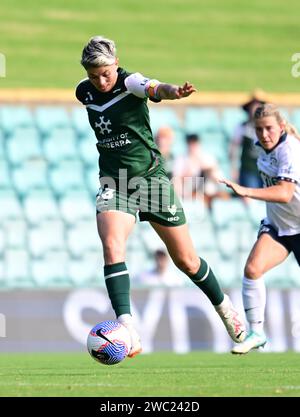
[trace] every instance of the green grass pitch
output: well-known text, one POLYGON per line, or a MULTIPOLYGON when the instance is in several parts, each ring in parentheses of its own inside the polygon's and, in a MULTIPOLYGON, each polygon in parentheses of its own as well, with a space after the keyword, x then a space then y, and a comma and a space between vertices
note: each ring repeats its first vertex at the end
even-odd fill
POLYGON ((299 22, 300 0, 271 0, 244 2, 237 0, 212 0, 208 1, 190 0, 153 0, 149 2, 137 0, 91 0, 87 2, 83 0, 52 0, 48 2, 37 0, 1 0, 0 53, 5 55, 7 63, 7 77, 0 79, 0 88, 25 87, 72 88, 86 75, 79 63, 83 46, 91 36, 98 34, 114 39, 117 44, 120 64, 130 71, 137 71, 165 82, 181 83, 187 80, 193 82, 200 91, 250 91, 258 86, 270 92, 300 92, 300 80, 291 76, 292 56, 299 51, 300 26, 299 22))
POLYGON ((299 353, 267 353, 253 352, 244 356, 234 356, 230 354, 221 354, 206 352, 195 352, 187 354, 161 353, 139 355, 133 359, 126 359, 118 365, 108 366, 99 364, 86 353, 42 354, 0 354, 0 396, 17 397, 145 397, 244 397, 248 396, 277 397, 300 397, 300 380, 299 353))

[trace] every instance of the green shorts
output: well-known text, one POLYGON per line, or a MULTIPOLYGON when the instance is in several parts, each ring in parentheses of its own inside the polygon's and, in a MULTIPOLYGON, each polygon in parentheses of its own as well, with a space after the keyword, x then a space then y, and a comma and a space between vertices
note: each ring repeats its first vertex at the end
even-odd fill
POLYGON ((96 207, 97 213, 114 210, 128 213, 139 217, 139 221, 151 221, 166 226, 178 226, 186 223, 184 211, 171 183, 165 172, 163 166, 157 171, 148 177, 135 177, 128 180, 105 178, 100 179, 101 186, 96 197, 96 207))

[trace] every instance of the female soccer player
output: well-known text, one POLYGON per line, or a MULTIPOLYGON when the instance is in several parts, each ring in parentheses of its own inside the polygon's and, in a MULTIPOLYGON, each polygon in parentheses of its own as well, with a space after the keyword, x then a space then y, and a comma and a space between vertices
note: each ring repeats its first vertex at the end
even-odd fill
POLYGON ((245 338, 245 327, 238 314, 234 309, 227 295, 224 295, 213 273, 205 260, 197 256, 189 234, 183 209, 165 172, 162 157, 153 139, 150 125, 147 99, 158 102, 164 99, 180 99, 188 96, 196 91, 193 85, 187 82, 180 86, 163 83, 145 77, 139 73, 130 73, 119 67, 114 41, 95 35, 83 49, 81 63, 87 72, 88 77, 80 82, 76 90, 76 95, 79 101, 86 106, 90 124, 97 138, 97 148, 99 152, 99 167, 100 187, 96 200, 98 234, 102 242, 104 257, 104 276, 109 297, 118 320, 130 330, 132 342, 132 348, 129 356, 133 357, 142 350, 139 336, 133 326, 130 307, 129 286, 129 275, 125 262, 125 253, 126 241, 133 228, 138 214, 141 221, 148 221, 166 245, 169 253, 176 266, 186 274, 207 296, 215 307, 232 339, 237 343, 245 338))
POLYGON ((265 104, 257 109, 254 116, 254 123, 260 151, 257 162, 259 171, 265 188, 247 188, 227 180, 221 180, 238 195, 266 201, 267 217, 262 220, 257 240, 252 249, 245 266, 242 291, 245 312, 249 325, 250 331, 243 343, 237 345, 232 349, 232 353, 244 354, 255 348, 263 347, 267 340, 263 329, 264 321, 264 313, 266 301, 266 292, 263 275, 268 271, 285 260, 292 251, 300 266, 300 137, 295 128, 285 121, 276 107, 270 104, 265 104))

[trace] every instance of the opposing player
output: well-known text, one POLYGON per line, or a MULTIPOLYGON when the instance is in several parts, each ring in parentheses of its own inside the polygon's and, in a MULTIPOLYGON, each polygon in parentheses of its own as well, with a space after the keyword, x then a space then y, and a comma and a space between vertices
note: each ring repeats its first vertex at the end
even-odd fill
POLYGON ((276 107, 270 104, 265 104, 257 109, 254 116, 255 129, 258 140, 257 144, 260 150, 257 162, 258 167, 264 186, 263 188, 247 188, 227 180, 221 180, 240 196, 266 201, 267 217, 262 220, 257 240, 252 249, 245 266, 242 288, 243 301, 246 316, 249 323, 250 331, 243 343, 237 345, 232 349, 232 353, 245 354, 251 350, 265 345, 267 340, 264 331, 264 314, 266 302, 266 291, 263 276, 266 272, 282 262, 293 252, 298 263, 300 266, 300 137, 295 128, 285 121, 276 107))
POLYGON ((132 341, 132 348, 129 356, 133 357, 141 351, 140 339, 133 325, 130 307, 130 287, 129 274, 125 262, 126 241, 135 224, 137 214, 141 221, 148 221, 166 245, 169 253, 176 266, 188 276, 207 296, 215 307, 232 339, 236 342, 243 341, 245 334, 245 327, 237 312, 233 308, 228 296, 224 295, 211 269, 205 261, 197 256, 189 234, 183 209, 165 172, 163 160, 153 138, 150 126, 147 98, 156 103, 165 99, 181 99, 195 92, 194 86, 187 81, 181 86, 162 83, 154 79, 149 79, 138 73, 130 73, 119 67, 114 41, 98 36, 92 38, 83 49, 81 63, 89 76, 78 84, 76 94, 79 101, 86 106, 90 124, 96 135, 99 154, 100 186, 96 201, 98 234, 102 242, 105 263, 104 274, 107 290, 117 319, 130 330, 132 341))

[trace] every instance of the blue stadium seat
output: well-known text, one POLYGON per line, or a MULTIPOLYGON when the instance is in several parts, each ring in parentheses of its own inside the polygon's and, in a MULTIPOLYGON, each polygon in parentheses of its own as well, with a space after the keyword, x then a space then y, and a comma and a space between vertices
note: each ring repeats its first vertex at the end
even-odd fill
POLYGON ((231 222, 228 227, 218 228, 216 230, 216 244, 223 256, 228 258, 232 257, 232 253, 236 256, 240 256, 238 253, 248 251, 248 254, 256 240, 256 232, 253 228, 251 224, 248 220, 242 220, 235 223, 236 222, 231 222))
POLYGON ((63 222, 59 221, 44 221, 44 222, 34 227, 30 227, 28 231, 28 248, 33 257, 43 257, 47 252, 54 251, 64 251, 66 248, 64 232, 64 226, 63 222))
POLYGON ((82 161, 87 168, 92 167, 92 168, 96 167, 97 169, 98 165, 99 154, 96 145, 96 139, 92 131, 91 134, 83 136, 78 145, 78 152, 82 161))
POLYGON ((34 281, 35 285, 41 288, 57 287, 62 288, 66 287, 66 288, 70 287, 72 283, 69 277, 68 268, 68 253, 65 251, 59 251, 51 250, 39 258, 32 258, 31 265, 32 277, 34 281))
POLYGON ((62 218, 66 223, 68 225, 73 225, 82 220, 90 220, 95 222, 95 215, 96 211, 95 206, 90 198, 90 194, 86 191, 81 190, 77 192, 70 192, 65 195, 62 195, 59 201, 59 205, 60 211, 62 218))
POLYGON ((85 170, 85 176, 87 187, 92 197, 95 197, 98 191, 100 186, 99 177, 99 173, 98 164, 97 164, 85 170))
POLYGON ((228 153, 228 148, 226 138, 223 132, 204 132, 201 136, 201 144, 204 150, 208 153, 215 157, 215 158, 219 163, 228 161, 229 158, 228 153))
POLYGON ((261 220, 265 218, 266 216, 266 203, 262 201, 252 199, 246 207, 249 217, 252 223, 254 228, 258 231, 258 229, 260 225, 261 220))
POLYGON ((248 215, 247 211, 243 202, 240 198, 233 198, 226 200, 215 198, 212 203, 212 220, 216 227, 231 227, 231 223, 232 224, 236 222, 250 221, 248 215))
POLYGON ((16 128, 12 134, 7 141, 7 152, 8 158, 10 163, 14 165, 22 164, 32 159, 44 159, 39 136, 38 131, 33 127, 29 127, 25 128, 16 128))
POLYGON ((23 219, 23 212, 22 207, 18 198, 14 190, 12 189, 5 189, 7 190, 0 189, 0 224, 3 224, 6 220, 10 220, 23 219))
POLYGON ((5 241, 6 249, 27 249, 27 225, 25 220, 21 218, 13 218, 4 220, 2 223, 3 230, 5 234, 5 241))
POLYGON ((184 128, 187 133, 195 133, 201 135, 206 132, 218 132, 222 133, 222 128, 221 123, 218 112, 215 108, 209 107, 198 108, 194 107, 190 107, 186 109, 185 115, 184 128))
POLYGON ((81 221, 71 227, 67 231, 67 237, 66 235, 67 245, 68 249, 74 258, 79 257, 83 255, 88 252, 93 252, 100 251, 101 246, 99 238, 97 232, 97 228, 95 219, 91 219, 87 221, 81 221))
POLYGON ((25 195, 33 190, 46 190, 49 186, 47 176, 47 167, 44 161, 33 161, 27 162, 22 165, 17 167, 12 170, 12 177, 14 185, 16 189, 21 196, 25 196, 25 195))
POLYGON ((8 190, 12 188, 12 183, 11 179, 9 166, 6 160, 7 159, 0 159, 0 190, 8 190))
POLYGON ((32 287, 33 283, 30 268, 30 259, 27 250, 21 249, 9 249, 5 251, 4 262, 4 272, 5 286, 9 288, 21 288, 32 287))
POLYGON ((70 116, 71 118, 71 124, 79 137, 84 136, 86 136, 91 129, 88 118, 88 115, 86 109, 82 106, 77 106, 73 108, 72 108, 70 116))
POLYGON ((51 164, 59 164, 62 160, 67 159, 78 159, 79 155, 77 147, 77 143, 76 136, 72 128, 53 128, 50 132, 46 139, 44 140, 43 147, 46 159, 51 164))
POLYGON ((2 126, 3 131, 8 135, 12 134, 16 128, 34 128, 35 124, 33 115, 29 107, 25 106, 6 105, 4 106, 0 106, 0 126, 2 126))
POLYGON ((44 221, 55 220, 59 220, 61 219, 59 210, 56 199, 53 196, 52 191, 45 189, 47 190, 34 190, 25 195, 23 200, 24 212, 26 219, 30 225, 38 225, 44 221))
POLYGON ((78 161, 63 161, 57 166, 53 167, 50 171, 49 176, 49 180, 56 197, 60 198, 59 197, 70 191, 79 190, 86 190, 87 188, 84 179, 82 163, 78 161))
POLYGON ((154 134, 156 133, 159 128, 163 126, 167 126, 171 127, 174 131, 182 131, 182 124, 179 118, 175 109, 168 107, 162 106, 164 107, 153 105, 149 105, 150 122, 151 128, 154 134))
POLYGON ((71 126, 71 122, 68 114, 65 107, 61 106, 38 106, 35 111, 35 118, 37 126, 42 134, 43 135, 48 135, 53 129, 58 128, 65 128, 71 126))
POLYGON ((226 107, 228 108, 224 108, 221 115, 221 119, 222 127, 225 133, 228 140, 230 140, 233 138, 235 130, 240 124, 247 120, 247 116, 246 112, 241 109, 243 108, 235 107, 226 107))
POLYGON ((73 285, 80 286, 84 286, 97 285, 97 287, 104 285, 104 280, 101 279, 102 272, 100 266, 104 264, 103 259, 101 255, 101 251, 97 250, 98 251, 92 251, 84 252, 82 256, 75 259, 69 259, 68 266, 68 274, 73 285))

